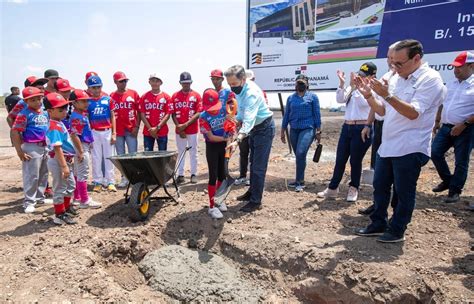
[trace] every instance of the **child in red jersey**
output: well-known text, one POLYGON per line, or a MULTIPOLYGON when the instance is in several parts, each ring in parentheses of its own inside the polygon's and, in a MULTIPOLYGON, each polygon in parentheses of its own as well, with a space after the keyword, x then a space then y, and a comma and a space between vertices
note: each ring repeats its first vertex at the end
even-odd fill
POLYGON ((155 74, 150 74, 149 83, 152 89, 141 97, 139 104, 139 110, 141 119, 145 125, 143 130, 144 140, 144 147, 145 151, 153 151, 155 140, 157 143, 158 151, 167 151, 168 133, 168 127, 167 122, 170 118, 171 110, 170 103, 171 99, 169 95, 161 91, 162 80, 155 74))

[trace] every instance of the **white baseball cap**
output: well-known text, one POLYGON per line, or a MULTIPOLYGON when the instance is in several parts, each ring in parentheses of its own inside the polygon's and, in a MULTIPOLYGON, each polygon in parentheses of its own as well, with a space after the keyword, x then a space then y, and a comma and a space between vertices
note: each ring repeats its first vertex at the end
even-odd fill
POLYGON ((157 75, 160 75, 157 73, 153 73, 149 75, 149 79, 155 78, 161 81, 162 82, 163 82, 161 78, 157 75))

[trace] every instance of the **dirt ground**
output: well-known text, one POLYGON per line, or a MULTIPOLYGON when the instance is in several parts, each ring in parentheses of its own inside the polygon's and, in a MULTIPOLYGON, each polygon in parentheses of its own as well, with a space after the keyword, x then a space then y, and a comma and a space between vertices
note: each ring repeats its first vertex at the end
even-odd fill
MULTIPOLYGON (((370 238, 353 236, 354 228, 366 226, 368 219, 356 212, 371 203, 371 186, 362 187, 358 203, 345 202, 348 178, 347 170, 338 200, 324 201, 316 198, 316 193, 325 188, 332 174, 336 145, 342 121, 341 115, 323 114, 323 162, 316 164, 309 160, 306 172, 307 189, 304 193, 295 193, 285 185, 294 178, 295 164, 277 135, 272 149, 262 209, 252 214, 238 213, 241 204, 233 199, 246 190, 244 186, 235 187, 228 199, 229 210, 222 221, 212 221, 207 214, 207 176, 203 141, 200 147, 199 184, 184 184, 181 188, 183 202, 177 205, 169 201, 154 201, 149 219, 145 222, 133 223, 128 219, 128 208, 123 199, 124 192, 92 194, 93 199, 103 202, 103 209, 81 211, 76 226, 58 227, 52 223, 52 205, 40 206, 34 214, 22 214, 22 187, 20 162, 9 142, 7 125, 2 111, 0 121, 0 303, 16 302, 63 303, 74 302, 173 302, 172 298, 151 289, 136 265, 149 252, 169 244, 177 244, 218 254, 240 271, 242 276, 266 292, 260 301, 270 303, 471 303, 474 299, 474 253, 471 246, 474 233, 474 214, 465 208, 474 198, 473 159, 461 202, 450 205, 443 204, 443 196, 432 193, 430 189, 440 181, 431 162, 424 167, 418 184, 417 205, 403 244, 381 244, 370 238)), ((237 154, 231 161, 232 174, 237 175, 237 154)), ((176 147, 172 139, 169 144, 170 150, 176 147)), ((369 160, 368 154, 364 162, 367 168, 369 160)))

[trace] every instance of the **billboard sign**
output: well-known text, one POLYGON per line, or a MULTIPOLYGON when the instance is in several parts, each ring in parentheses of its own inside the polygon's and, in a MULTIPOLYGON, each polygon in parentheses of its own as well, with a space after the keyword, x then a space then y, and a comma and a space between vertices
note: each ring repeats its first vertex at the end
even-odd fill
POLYGON ((309 77, 311 89, 335 89, 339 83, 335 70, 356 71, 365 61, 372 61, 377 65, 380 76, 387 71, 386 54, 389 46, 396 41, 410 38, 418 40, 423 44, 425 53, 424 60, 440 73, 445 81, 455 78, 449 64, 460 51, 474 50, 474 0, 286 0, 248 0, 248 21, 247 66, 255 72, 257 82, 265 91, 294 91, 294 80, 297 75, 303 73, 309 77))

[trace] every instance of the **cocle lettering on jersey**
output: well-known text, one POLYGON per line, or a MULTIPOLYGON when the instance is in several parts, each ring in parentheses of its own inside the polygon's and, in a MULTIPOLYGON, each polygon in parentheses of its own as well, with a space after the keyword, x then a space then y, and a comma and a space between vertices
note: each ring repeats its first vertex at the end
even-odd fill
POLYGON ((146 111, 151 110, 163 110, 164 106, 164 103, 157 104, 155 103, 145 103, 145 109, 146 111))
POLYGON ((121 102, 116 105, 118 109, 132 109, 132 103, 130 102, 121 102))
POLYGON ((185 101, 177 101, 175 104, 175 106, 177 109, 182 108, 192 108, 194 105, 194 101, 192 101, 190 100, 189 102, 185 101))

